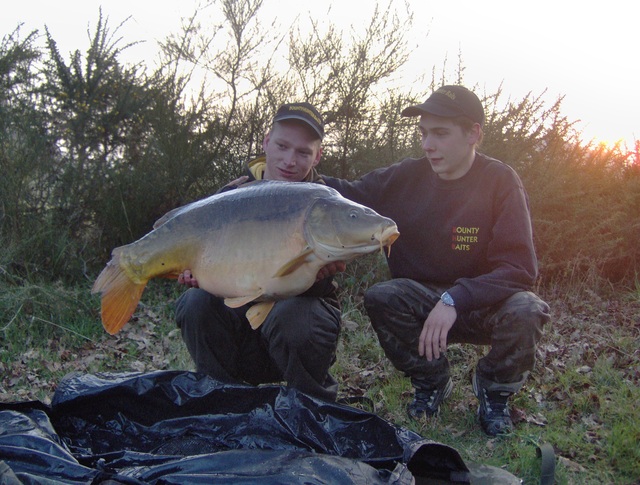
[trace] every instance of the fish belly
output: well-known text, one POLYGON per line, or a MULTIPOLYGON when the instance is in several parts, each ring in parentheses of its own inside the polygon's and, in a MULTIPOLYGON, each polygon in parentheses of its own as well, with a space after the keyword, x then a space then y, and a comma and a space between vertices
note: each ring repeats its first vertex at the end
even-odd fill
POLYGON ((308 256, 308 261, 293 272, 284 276, 275 276, 281 268, 305 250, 306 244, 302 231, 302 224, 286 222, 262 224, 254 221, 222 230, 218 237, 210 238, 191 270, 197 279, 201 288, 213 294, 223 297, 242 297, 250 295, 259 295, 261 299, 281 299, 301 293, 313 284, 318 271, 323 264, 312 254, 308 256))

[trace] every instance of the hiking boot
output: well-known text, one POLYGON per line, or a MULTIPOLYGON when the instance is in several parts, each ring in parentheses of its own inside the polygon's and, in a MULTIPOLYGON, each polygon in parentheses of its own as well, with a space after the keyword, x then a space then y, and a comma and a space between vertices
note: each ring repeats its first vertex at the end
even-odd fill
POLYGON ((489 381, 478 376, 476 371, 473 375, 472 381, 474 394, 477 396, 479 402, 478 413, 479 420, 482 428, 485 433, 491 436, 496 436, 509 433, 513 430, 513 423, 510 416, 510 411, 508 405, 508 400, 521 386, 522 382, 511 384, 500 384, 489 381))
POLYGON ((450 377, 445 383, 440 386, 433 388, 427 387, 417 380, 411 379, 415 389, 414 398, 407 408, 407 412, 410 417, 417 420, 434 416, 438 414, 441 403, 451 394, 453 388, 453 384, 450 377))

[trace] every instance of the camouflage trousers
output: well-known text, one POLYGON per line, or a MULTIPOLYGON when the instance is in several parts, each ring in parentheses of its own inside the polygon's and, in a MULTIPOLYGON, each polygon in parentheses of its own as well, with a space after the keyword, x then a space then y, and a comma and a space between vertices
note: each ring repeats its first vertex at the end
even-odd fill
MULTIPOLYGON (((532 292, 523 291, 515 294, 496 305, 465 313, 458 313, 457 319, 448 334, 447 343, 466 343, 491 346, 489 352, 477 362, 477 374, 484 379, 495 383, 512 384, 519 388, 527 374, 534 367, 536 346, 542 335, 543 326, 550 318, 548 305, 532 292)), ((435 387, 447 382, 450 372, 450 365, 446 353, 439 358, 429 361, 418 353, 419 337, 427 317, 447 287, 436 285, 424 285, 409 279, 399 278, 373 285, 365 295, 364 305, 385 354, 397 369, 428 387, 435 387)))

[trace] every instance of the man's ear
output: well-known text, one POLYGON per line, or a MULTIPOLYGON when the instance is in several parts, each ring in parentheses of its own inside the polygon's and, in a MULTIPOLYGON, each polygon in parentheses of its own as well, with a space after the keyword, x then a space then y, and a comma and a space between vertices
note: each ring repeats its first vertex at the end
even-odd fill
POLYGON ((263 152, 266 152, 266 148, 268 144, 270 137, 271 130, 270 130, 266 132, 262 143, 263 152))
POLYGON ((318 152, 315 159, 312 164, 312 168, 313 167, 317 166, 320 161, 322 154, 323 150, 321 145, 318 150, 318 152))
POLYGON ((469 129, 468 136, 469 144, 471 145, 475 145, 480 141, 481 137, 481 130, 482 130, 479 123, 474 123, 470 130, 469 129))

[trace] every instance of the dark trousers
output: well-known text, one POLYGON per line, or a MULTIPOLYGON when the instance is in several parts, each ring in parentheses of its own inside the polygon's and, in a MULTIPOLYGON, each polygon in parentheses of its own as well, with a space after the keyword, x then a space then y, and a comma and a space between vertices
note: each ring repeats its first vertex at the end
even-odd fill
POLYGON ((286 381, 288 385, 316 397, 329 401, 336 401, 338 384, 328 371, 335 361, 341 321, 340 311, 320 297, 295 297, 277 302, 262 325, 254 331, 245 316, 248 306, 233 309, 226 306, 223 300, 200 289, 189 289, 178 300, 176 306, 176 320, 185 343, 198 371, 224 382, 258 384, 286 381))
MULTIPOLYGON (((477 363, 477 374, 489 382, 519 385, 534 366, 536 346, 542 335, 543 326, 549 319, 549 306, 534 293, 522 291, 513 295, 497 305, 465 313, 459 313, 456 320, 447 337, 447 343, 467 343, 490 346, 490 351, 477 363)), ((430 361, 418 354, 419 337, 427 316, 447 288, 436 285, 424 285, 409 279, 397 278, 374 285, 365 294, 364 304, 385 354, 396 367, 414 380, 418 380, 428 387, 439 386, 449 378, 450 368, 446 355, 430 361)))

